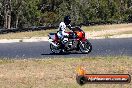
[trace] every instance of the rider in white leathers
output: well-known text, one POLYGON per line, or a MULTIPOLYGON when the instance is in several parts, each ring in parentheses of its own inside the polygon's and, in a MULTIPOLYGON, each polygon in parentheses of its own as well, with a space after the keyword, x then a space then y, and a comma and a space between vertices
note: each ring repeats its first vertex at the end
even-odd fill
POLYGON ((58 33, 57 34, 59 38, 62 42, 62 44, 65 44, 68 40, 68 38, 69 34, 64 31, 66 31, 66 27, 68 27, 70 30, 71 26, 70 24, 71 20, 70 16, 65 16, 64 18, 64 22, 62 22, 59 24, 58 33))

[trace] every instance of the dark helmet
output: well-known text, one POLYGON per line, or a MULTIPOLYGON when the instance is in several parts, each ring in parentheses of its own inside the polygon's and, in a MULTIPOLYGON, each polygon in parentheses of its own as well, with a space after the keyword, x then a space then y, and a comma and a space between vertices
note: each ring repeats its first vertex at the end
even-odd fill
POLYGON ((64 23, 67 25, 69 25, 71 21, 71 17, 69 16, 65 16, 64 19, 64 23))

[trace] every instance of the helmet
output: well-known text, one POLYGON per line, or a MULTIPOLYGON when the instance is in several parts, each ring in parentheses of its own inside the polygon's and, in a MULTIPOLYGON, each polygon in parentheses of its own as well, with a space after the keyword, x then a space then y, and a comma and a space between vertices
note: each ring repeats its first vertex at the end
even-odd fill
POLYGON ((69 16, 65 16, 64 19, 64 23, 67 25, 69 25, 71 21, 71 17, 69 16))

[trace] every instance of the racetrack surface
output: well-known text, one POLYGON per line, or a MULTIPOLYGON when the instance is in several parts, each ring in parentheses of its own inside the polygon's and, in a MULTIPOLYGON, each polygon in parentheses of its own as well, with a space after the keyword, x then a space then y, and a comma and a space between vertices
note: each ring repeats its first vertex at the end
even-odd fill
POLYGON ((46 42, 38 42, 26 43, 22 42, 18 43, 1 43, 0 46, 0 57, 11 58, 18 58, 16 59, 21 58, 21 59, 24 58, 24 59, 31 58, 38 58, 51 57, 49 58, 58 57, 78 57, 87 56, 89 57, 93 56, 91 57, 98 56, 121 56, 123 55, 128 56, 132 56, 132 38, 120 38, 122 39, 116 38, 118 39, 114 38, 113 39, 109 38, 110 39, 94 39, 89 41, 92 43, 93 47, 93 49, 91 53, 87 54, 81 54, 81 52, 72 52, 68 54, 62 55, 56 55, 52 54, 49 48, 49 43, 45 41, 46 42))

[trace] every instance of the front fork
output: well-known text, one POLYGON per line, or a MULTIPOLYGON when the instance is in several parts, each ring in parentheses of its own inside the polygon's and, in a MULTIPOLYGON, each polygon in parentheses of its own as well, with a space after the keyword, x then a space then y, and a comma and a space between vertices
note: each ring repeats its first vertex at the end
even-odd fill
POLYGON ((81 44, 84 49, 85 45, 85 44, 82 43, 87 41, 87 39, 83 39, 81 40, 80 40, 79 44, 81 44))

